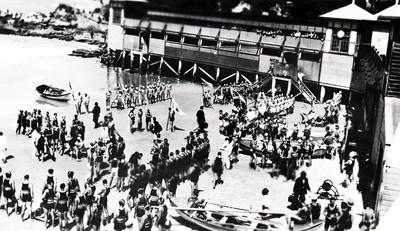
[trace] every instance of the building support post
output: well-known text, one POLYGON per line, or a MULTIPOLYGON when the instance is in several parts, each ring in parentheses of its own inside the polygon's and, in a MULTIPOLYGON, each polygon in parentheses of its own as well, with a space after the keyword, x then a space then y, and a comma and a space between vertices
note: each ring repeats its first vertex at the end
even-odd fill
POLYGON ((160 63, 158 71, 158 77, 162 76, 161 75, 162 67, 164 60, 164 59, 162 56, 160 59, 160 63))
POLYGON ((259 75, 257 73, 255 76, 255 82, 258 82, 259 80, 259 75))
POLYGON ((236 78, 235 82, 238 83, 239 83, 240 75, 239 71, 237 69, 236 74, 236 78))
POLYGON ((320 102, 323 103, 324 102, 325 94, 325 87, 323 86, 321 86, 320 97, 320 102))
POLYGON ((143 55, 140 51, 139 58, 139 70, 138 68, 139 72, 139 76, 141 76, 142 72, 142 65, 143 59, 143 55))
POLYGON ((291 91, 292 81, 293 80, 288 80, 288 84, 287 89, 286 96, 289 96, 291 91))
POLYGON ((146 73, 147 75, 150 71, 150 68, 151 54, 149 54, 148 57, 146 68, 146 73))
POLYGON ((179 59, 178 66, 178 71, 179 79, 181 77, 181 73, 182 63, 181 59, 179 59))
POLYGON ((218 82, 220 74, 220 67, 217 67, 216 70, 216 82, 218 82))
POLYGON ((350 105, 351 100, 352 102, 352 97, 353 93, 350 89, 349 92, 349 97, 348 102, 350 105))
POLYGON ((271 88, 272 96, 274 99, 275 95, 276 89, 275 90, 276 80, 274 75, 272 78, 272 87, 271 88))
POLYGON ((194 81, 196 76, 197 69, 197 65, 198 64, 194 63, 192 75, 192 81, 194 81))

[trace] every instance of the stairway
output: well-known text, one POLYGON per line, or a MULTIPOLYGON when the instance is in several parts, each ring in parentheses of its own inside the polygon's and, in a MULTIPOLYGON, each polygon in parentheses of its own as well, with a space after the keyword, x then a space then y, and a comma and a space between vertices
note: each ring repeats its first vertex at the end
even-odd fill
POLYGON ((296 77, 291 76, 292 82, 292 83, 300 92, 309 103, 316 102, 314 103, 318 103, 319 101, 315 96, 309 89, 301 79, 296 76, 296 77))
POLYGON ((400 194, 400 168, 396 167, 386 166, 383 175, 381 187, 380 192, 380 197, 378 203, 379 217, 383 217, 387 212, 400 194))
POLYGON ((266 76, 259 81, 254 84, 259 88, 266 88, 268 83, 272 80, 272 75, 268 73, 266 76))
POLYGON ((392 50, 392 54, 390 62, 389 73, 389 77, 387 89, 387 96, 400 98, 400 43, 393 42, 392 50))

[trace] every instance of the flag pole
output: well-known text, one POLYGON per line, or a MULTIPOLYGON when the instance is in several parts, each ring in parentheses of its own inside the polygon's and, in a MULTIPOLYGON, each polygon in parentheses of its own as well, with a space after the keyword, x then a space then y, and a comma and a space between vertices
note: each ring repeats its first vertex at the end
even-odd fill
POLYGON ((168 110, 168 116, 166 126, 166 132, 168 130, 168 126, 170 117, 170 112, 169 108, 171 108, 172 102, 172 96, 170 99, 170 102, 168 110))

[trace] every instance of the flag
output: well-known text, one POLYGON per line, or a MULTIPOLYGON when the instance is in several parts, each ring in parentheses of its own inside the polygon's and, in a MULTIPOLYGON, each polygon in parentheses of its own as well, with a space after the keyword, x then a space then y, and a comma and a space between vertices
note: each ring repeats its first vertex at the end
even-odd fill
POLYGON ((179 107, 175 100, 172 98, 171 103, 171 109, 178 113, 178 114, 184 116, 182 115, 186 115, 185 114, 179 107))
POLYGON ((246 101, 244 97, 237 91, 231 88, 231 95, 232 95, 234 99, 238 99, 244 104, 246 104, 246 101), (236 97, 235 95, 236 93, 236 97))

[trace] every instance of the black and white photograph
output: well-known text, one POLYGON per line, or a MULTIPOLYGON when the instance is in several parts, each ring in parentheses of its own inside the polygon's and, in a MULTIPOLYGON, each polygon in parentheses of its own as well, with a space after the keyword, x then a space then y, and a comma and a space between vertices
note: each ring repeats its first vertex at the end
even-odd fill
POLYGON ((396 231, 400 207, 400 0, 0 0, 0 231, 298 231, 396 231))

